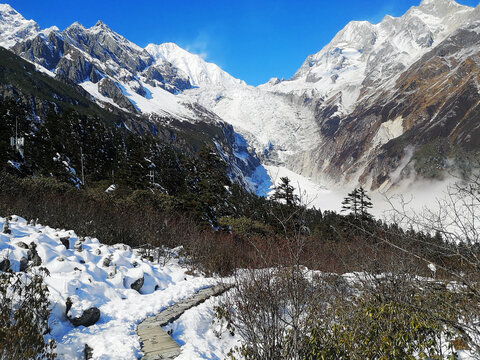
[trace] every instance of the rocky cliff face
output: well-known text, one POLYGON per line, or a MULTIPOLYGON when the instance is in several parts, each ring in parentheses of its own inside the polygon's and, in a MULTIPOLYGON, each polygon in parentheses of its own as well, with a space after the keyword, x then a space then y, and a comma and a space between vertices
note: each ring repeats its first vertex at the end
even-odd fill
POLYGON ((149 92, 144 88, 144 83, 161 88, 175 94, 192 87, 189 78, 179 69, 165 61, 160 64, 155 64, 155 59, 145 50, 139 47, 113 31, 99 20, 96 25, 88 29, 76 22, 61 32, 56 27, 39 32, 35 35, 18 40, 11 48, 15 53, 50 70, 62 78, 67 79, 77 84, 86 83, 96 84, 98 93, 110 99, 121 108, 131 111, 137 111, 135 104, 124 94, 131 91, 147 99, 149 92))

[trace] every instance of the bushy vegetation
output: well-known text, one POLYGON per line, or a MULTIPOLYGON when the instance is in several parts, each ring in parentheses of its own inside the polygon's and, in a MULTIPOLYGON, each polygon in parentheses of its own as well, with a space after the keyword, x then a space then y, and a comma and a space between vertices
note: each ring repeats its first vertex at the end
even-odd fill
POLYGON ((458 315, 453 309, 440 307, 437 297, 453 296, 444 291, 437 291, 433 289, 422 289, 420 282, 405 279, 405 275, 383 276, 375 278, 368 278, 369 282, 365 282, 361 285, 349 285, 359 294, 349 298, 337 291, 325 302, 325 306, 314 311, 311 320, 311 325, 304 344, 304 359, 447 359, 455 359, 453 342, 456 331, 449 321, 454 321, 458 315))
POLYGON ((48 319, 50 312, 50 302, 48 298, 48 288, 43 282, 43 277, 47 275, 46 269, 35 272, 22 273, 4 272, 0 273, 0 359, 11 360, 43 359, 48 360, 56 358, 55 351, 55 343, 53 339, 45 340, 49 330, 48 325, 48 319))
POLYGON ((236 279, 236 286, 226 297, 221 307, 216 309, 217 321, 227 326, 230 332, 239 333, 244 342, 230 352, 231 359, 453 359, 457 359, 458 350, 468 351, 472 358, 479 358, 480 331, 478 326, 479 286, 479 228, 476 221, 480 208, 479 194, 480 176, 476 175, 464 179, 450 190, 449 196, 438 204, 438 212, 430 211, 414 217, 400 209, 390 225, 375 220, 370 216, 361 216, 350 207, 351 214, 344 216, 328 213, 324 214, 320 226, 326 221, 335 228, 327 242, 330 246, 315 252, 311 247, 314 240, 301 231, 291 231, 285 234, 284 242, 270 242, 265 246, 255 245, 255 266, 242 272, 236 279), (311 269, 325 269, 325 260, 335 258, 329 271, 315 272, 311 269), (406 223, 411 229, 404 230, 406 223), (311 259, 305 256, 313 253, 311 259))

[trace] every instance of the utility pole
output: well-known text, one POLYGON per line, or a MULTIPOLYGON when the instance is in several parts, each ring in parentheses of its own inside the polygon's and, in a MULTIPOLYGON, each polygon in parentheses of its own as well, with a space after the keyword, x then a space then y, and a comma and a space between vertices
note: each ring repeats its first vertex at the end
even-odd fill
POLYGON ((18 119, 16 115, 15 120, 15 136, 10 138, 10 141, 11 147, 15 149, 15 152, 19 153, 23 159, 24 153, 25 138, 23 137, 19 138, 18 135, 18 119))
POLYGON ((15 116, 15 121, 16 119, 15 124, 15 148, 18 153, 18 118, 19 117, 15 116))
POLYGON ((149 171, 148 178, 149 176, 149 181, 151 186, 154 187, 155 183, 155 173, 154 169, 152 169, 149 171))

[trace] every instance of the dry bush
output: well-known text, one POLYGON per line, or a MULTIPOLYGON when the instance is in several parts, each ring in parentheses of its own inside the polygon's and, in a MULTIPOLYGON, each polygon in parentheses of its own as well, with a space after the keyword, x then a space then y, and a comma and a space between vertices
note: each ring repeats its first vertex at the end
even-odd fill
POLYGON ((41 269, 35 273, 22 273, 4 272, 0 274, 0 359, 11 360, 40 359, 54 359, 56 356, 54 352, 55 344, 52 339, 46 340, 45 336, 48 332, 48 319, 50 312, 50 302, 48 298, 48 289, 43 282, 43 277, 47 275, 46 269, 41 269))

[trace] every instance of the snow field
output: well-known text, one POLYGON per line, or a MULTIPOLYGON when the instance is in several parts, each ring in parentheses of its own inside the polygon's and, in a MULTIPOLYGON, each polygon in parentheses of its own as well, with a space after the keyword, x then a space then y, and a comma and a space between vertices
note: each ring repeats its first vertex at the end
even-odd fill
MULTIPOLYGON (((139 253, 128 246, 121 244, 110 246, 103 245, 97 239, 88 237, 82 240, 72 231, 60 230, 40 225, 29 225, 25 219, 15 216, 10 222, 11 235, 0 234, 0 259, 9 258, 12 270, 18 271, 21 257, 27 257, 27 250, 18 246, 20 241, 26 244, 35 243, 38 254, 42 260, 41 266, 46 267, 51 275, 44 280, 49 287, 52 311, 49 321, 52 336, 57 342, 58 359, 83 359, 83 351, 86 343, 93 349, 93 359, 138 359, 141 355, 141 346, 136 331, 136 325, 146 318, 208 286, 217 283, 214 279, 186 275, 179 259, 174 256, 165 267, 144 260, 139 253), (65 316, 65 303, 68 296, 73 300, 73 306, 68 315, 77 316, 87 309, 95 305, 101 312, 101 318, 94 326, 74 328, 65 316), (130 288, 130 284, 142 277, 145 281, 139 293, 130 288), (65 247, 59 238, 69 236, 69 250, 65 247), (74 244, 82 243, 82 251, 73 250, 74 244), (107 257, 111 260, 110 266, 103 266, 107 257)), ((0 228, 6 219, 0 217, 0 228)))

